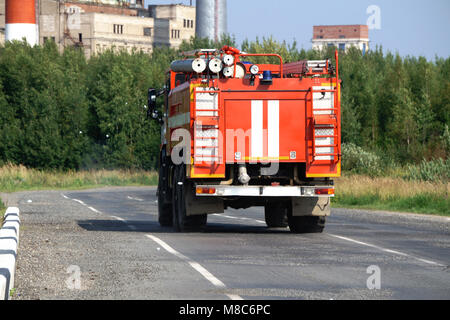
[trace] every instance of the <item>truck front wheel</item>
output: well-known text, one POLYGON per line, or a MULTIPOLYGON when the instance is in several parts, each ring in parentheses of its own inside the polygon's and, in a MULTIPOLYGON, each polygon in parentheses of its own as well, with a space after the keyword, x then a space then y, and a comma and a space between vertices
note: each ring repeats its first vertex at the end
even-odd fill
POLYGON ((193 192, 193 188, 192 184, 186 177, 185 165, 179 165, 174 167, 173 184, 173 189, 172 187, 173 195, 173 220, 173 225, 174 231, 178 232, 195 231, 199 231, 206 225, 207 221, 207 214, 201 215, 187 216, 186 199, 186 192, 193 192))
POLYGON ((169 227, 173 225, 172 216, 172 204, 167 202, 167 196, 170 190, 168 183, 169 165, 166 158, 165 149, 163 149, 161 155, 160 165, 159 170, 158 187, 157 191, 158 209, 158 221, 162 227, 169 227))

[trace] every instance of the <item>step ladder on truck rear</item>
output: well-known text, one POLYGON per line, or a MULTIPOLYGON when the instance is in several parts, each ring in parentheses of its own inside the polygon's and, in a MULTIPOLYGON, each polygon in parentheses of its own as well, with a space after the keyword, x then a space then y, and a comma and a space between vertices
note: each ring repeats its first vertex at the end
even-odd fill
POLYGON ((206 225, 208 214, 221 213, 228 208, 240 209, 255 206, 263 206, 267 226, 273 228, 288 228, 295 233, 323 232, 326 217, 330 215, 330 202, 334 194, 333 178, 340 177, 341 157, 340 82, 338 71, 338 54, 336 50, 334 64, 329 60, 303 61, 283 64, 282 57, 276 54, 248 54, 226 45, 221 50, 203 49, 185 53, 184 59, 172 62, 171 67, 167 74, 167 83, 163 90, 149 89, 149 115, 161 124, 161 147, 158 190, 158 216, 161 226, 171 226, 177 231, 199 230, 206 225), (165 101, 162 112, 156 106, 157 95, 165 95, 165 101), (272 63, 258 63, 263 56, 272 63))

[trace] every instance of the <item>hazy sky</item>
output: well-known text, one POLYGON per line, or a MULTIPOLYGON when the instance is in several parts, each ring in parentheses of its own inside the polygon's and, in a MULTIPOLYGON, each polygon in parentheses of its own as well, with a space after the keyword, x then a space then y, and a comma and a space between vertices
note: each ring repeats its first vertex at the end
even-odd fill
MULTIPOLYGON (((288 0, 228 0, 228 32, 234 35, 239 45, 245 39, 254 40, 258 37, 267 37, 271 35, 277 40, 291 42, 295 39, 299 48, 311 49, 312 25, 343 24, 367 24, 368 20, 371 15, 367 13, 367 8, 372 5, 377 6, 380 10, 381 29, 373 29, 369 31, 371 46, 382 45, 384 49, 404 55, 424 56, 432 60, 436 55, 447 58, 450 54, 450 0, 324 0, 320 1, 288 0)), ((190 0, 146 0, 145 4, 159 4, 176 3, 189 4, 190 0)))

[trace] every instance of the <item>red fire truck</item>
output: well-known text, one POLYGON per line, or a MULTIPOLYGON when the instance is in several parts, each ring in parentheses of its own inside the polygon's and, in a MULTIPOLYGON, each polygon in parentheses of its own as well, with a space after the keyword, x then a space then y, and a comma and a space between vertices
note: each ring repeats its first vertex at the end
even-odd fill
POLYGON ((185 53, 185 59, 172 62, 165 88, 161 90, 149 89, 149 115, 161 123, 161 142, 158 194, 158 211, 159 223, 163 226, 172 226, 177 231, 196 230, 205 226, 208 214, 221 213, 228 208, 248 208, 254 206, 264 207, 266 225, 271 228, 288 227, 295 233, 307 233, 322 232, 325 224, 325 218, 330 215, 330 201, 334 194, 333 178, 340 176, 341 161, 340 86, 338 71, 338 52, 333 65, 331 60, 302 61, 283 64, 282 57, 276 54, 249 54, 225 45, 222 49, 203 49, 185 53), (165 95, 165 104, 162 112, 156 108, 156 98, 160 95, 165 95), (251 63, 264 58, 272 63, 251 63))

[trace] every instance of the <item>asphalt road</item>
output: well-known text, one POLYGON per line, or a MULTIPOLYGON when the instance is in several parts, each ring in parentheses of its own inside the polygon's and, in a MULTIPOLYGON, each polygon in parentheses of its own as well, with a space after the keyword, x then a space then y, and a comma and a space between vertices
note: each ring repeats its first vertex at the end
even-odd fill
POLYGON ((161 228, 157 222, 156 188, 108 188, 82 191, 44 191, 15 193, 2 196, 8 206, 17 205, 21 211, 21 234, 13 299, 450 299, 450 218, 339 209, 333 209, 323 234, 294 235, 286 229, 266 229, 262 208, 227 210, 223 215, 209 215, 206 231, 198 233, 175 233, 169 228, 161 228))

